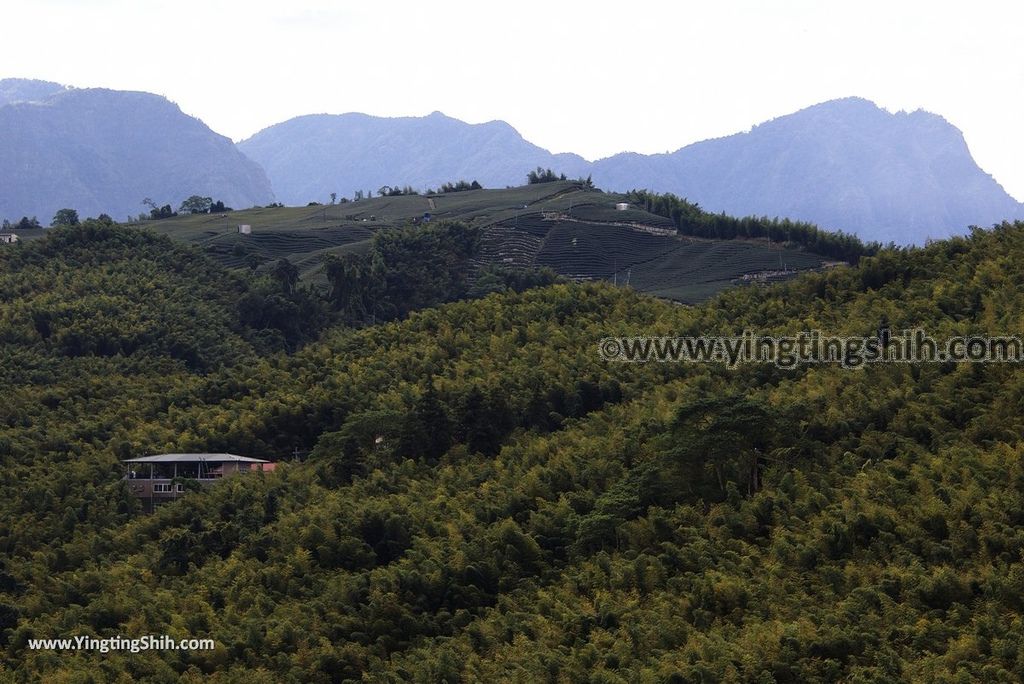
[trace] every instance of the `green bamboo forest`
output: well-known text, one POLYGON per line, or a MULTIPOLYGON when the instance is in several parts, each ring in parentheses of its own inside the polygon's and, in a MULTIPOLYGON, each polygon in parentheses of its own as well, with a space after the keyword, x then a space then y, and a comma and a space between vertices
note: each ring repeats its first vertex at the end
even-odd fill
MULTIPOLYGON (((607 336, 785 334, 814 329, 868 337, 881 327, 927 329, 932 336, 1018 334, 1024 327, 1024 223, 1007 223, 916 248, 858 247, 846 238, 832 241, 834 255, 857 254, 856 264, 808 272, 785 282, 731 288, 689 307, 604 281, 572 282, 546 270, 506 271, 495 265, 471 277, 479 236, 472 227, 448 222, 380 232, 366 251, 328 258, 320 287, 305 283, 286 259, 256 271, 228 268, 192 245, 141 229, 85 221, 0 251, 0 682, 390 682, 1016 682, 1024 680, 1024 377, 1017 363, 874 364, 850 371, 833 364, 796 366, 608 362, 597 351, 607 336), (145 515, 124 478, 123 459, 166 452, 226 452, 277 462, 274 471, 227 478, 145 515), (214 650, 75 652, 30 648, 32 640, 75 636, 213 638, 214 650)), ((659 210, 686 226, 678 204, 659 210)))

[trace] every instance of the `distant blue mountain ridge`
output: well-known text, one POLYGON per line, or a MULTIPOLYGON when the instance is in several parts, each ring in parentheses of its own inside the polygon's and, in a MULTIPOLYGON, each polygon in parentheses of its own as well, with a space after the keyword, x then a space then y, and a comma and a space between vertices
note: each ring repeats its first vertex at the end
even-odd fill
POLYGON ((620 191, 638 188, 681 195, 709 210, 728 214, 788 217, 854 233, 864 239, 909 244, 966 232, 968 225, 988 225, 1004 220, 1024 217, 1024 208, 975 163, 959 130, 939 116, 921 111, 892 114, 861 98, 847 98, 823 103, 755 126, 751 131, 693 144, 668 154, 621 153, 592 163, 575 154, 553 154, 524 140, 511 126, 501 121, 472 125, 435 113, 425 117, 382 118, 356 114, 302 116, 267 128, 239 144, 240 149, 265 168, 281 201, 295 203, 398 183, 421 188, 459 179, 478 180, 487 188, 522 184, 525 172, 540 165, 574 177, 591 175, 598 188, 620 191))
POLYGON ((922 111, 890 113, 861 98, 834 99, 752 127, 751 131, 692 144, 667 154, 623 153, 591 162, 576 154, 554 154, 529 142, 503 120, 472 125, 436 112, 424 117, 383 118, 356 113, 303 115, 272 126, 235 145, 160 96, 137 92, 69 88, 52 82, 10 79, 0 81, 0 217, 39 216, 44 223, 61 207, 74 207, 83 215, 109 214, 119 219, 142 212, 142 198, 175 205, 192 194, 208 195, 238 208, 279 201, 292 206, 397 184, 421 190, 457 180, 477 180, 487 188, 523 184, 528 171, 540 166, 574 177, 591 176, 598 187, 618 191, 641 188, 684 196, 707 210, 731 214, 787 217, 857 234, 863 239, 909 244, 966 232, 968 226, 1024 218, 1024 208, 975 163, 959 130, 938 115, 922 111))

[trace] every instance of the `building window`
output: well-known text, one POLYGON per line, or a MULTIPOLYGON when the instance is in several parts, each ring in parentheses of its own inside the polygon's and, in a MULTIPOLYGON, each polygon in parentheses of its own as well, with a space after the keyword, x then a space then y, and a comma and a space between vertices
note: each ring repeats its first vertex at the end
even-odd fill
POLYGON ((172 491, 172 485, 168 483, 154 483, 153 488, 153 493, 168 493, 172 491))
POLYGON ((180 493, 180 492, 184 492, 184 488, 183 484, 178 483, 180 484, 176 484, 176 491, 180 493))

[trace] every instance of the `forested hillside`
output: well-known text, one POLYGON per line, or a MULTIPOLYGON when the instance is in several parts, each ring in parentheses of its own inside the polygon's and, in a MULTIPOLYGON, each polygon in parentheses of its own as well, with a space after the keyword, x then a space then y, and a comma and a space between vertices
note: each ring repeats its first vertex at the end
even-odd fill
POLYGON ((784 333, 816 328, 853 336, 923 326, 931 335, 1016 333, 1024 320, 1024 224, 1017 223, 912 250, 883 250, 857 264, 766 288, 734 288, 697 307, 679 307, 607 284, 560 284, 411 312, 404 319, 357 330, 337 326, 315 339, 264 329, 237 304, 247 297, 299 296, 277 282, 222 273, 195 250, 124 229, 64 229, 39 242, 0 252, 4 400, 0 405, 0 551, 0 673, 16 681, 248 681, 252 682, 433 681, 767 682, 1019 680, 1023 678, 1024 506, 1024 376, 1014 364, 875 365, 868 368, 618 364, 601 360, 596 343, 608 335, 784 333), (312 453, 269 474, 235 477, 144 517, 120 478, 119 458, 163 451, 222 451, 282 459, 295 449, 312 453), (215 638, 214 652, 64 653, 28 650, 28 639, 76 634, 215 638))

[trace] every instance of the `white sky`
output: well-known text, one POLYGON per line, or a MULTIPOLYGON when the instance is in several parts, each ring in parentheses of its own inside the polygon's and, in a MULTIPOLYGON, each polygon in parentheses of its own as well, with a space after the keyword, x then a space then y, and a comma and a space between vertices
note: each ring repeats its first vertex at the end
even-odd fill
POLYGON ((474 123, 503 118, 531 142, 556 152, 571 151, 592 159, 627 150, 649 153, 674 150, 688 143, 745 130, 753 124, 835 97, 859 95, 893 111, 923 108, 942 115, 963 131, 976 161, 1018 199, 1024 200, 1024 56, 1021 46, 1024 4, 1012 1, 898 1, 725 0, 699 2, 633 0, 623 3, 519 0, 505 3, 390 0, 376 4, 306 0, 232 2, 227 0, 0 0, 0 77, 39 78, 74 85, 151 91, 166 96, 219 132, 240 140, 267 126, 301 114, 357 111, 386 116, 424 115, 435 110, 474 123))

